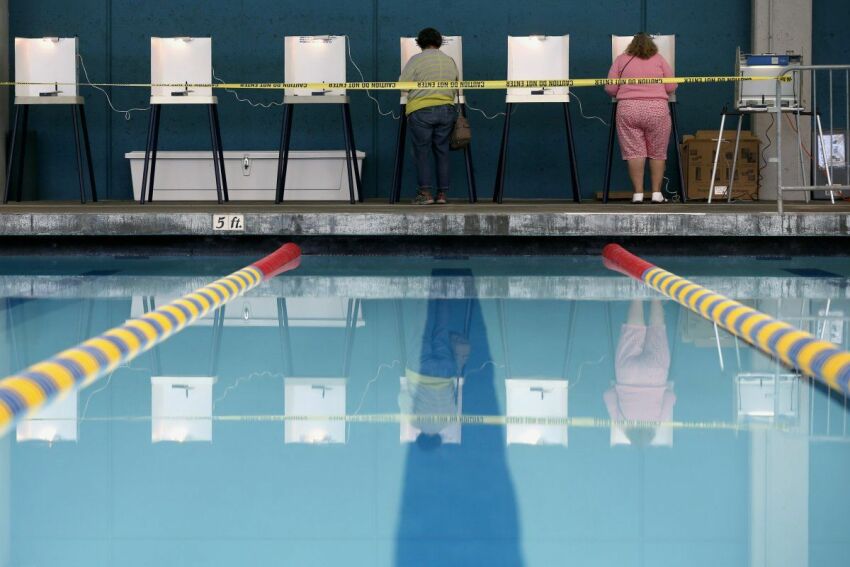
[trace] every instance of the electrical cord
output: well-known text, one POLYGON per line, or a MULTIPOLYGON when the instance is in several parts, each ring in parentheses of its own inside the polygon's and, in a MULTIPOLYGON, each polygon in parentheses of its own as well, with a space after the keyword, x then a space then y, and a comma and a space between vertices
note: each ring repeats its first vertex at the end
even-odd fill
POLYGON ((569 95, 575 98, 578 103, 579 109, 580 114, 583 119, 590 120, 597 120, 607 127, 608 123, 598 116, 592 115, 587 116, 584 113, 581 99, 570 89, 569 95))
MULTIPOLYGON (((373 96, 369 90, 364 91, 367 96, 376 106, 379 116, 390 116, 395 120, 399 120, 400 116, 397 115, 391 110, 385 112, 382 108, 380 102, 373 96)), ((344 36, 346 42, 347 52, 349 60, 356 70, 360 78, 361 82, 366 82, 363 74, 360 68, 354 60, 351 51, 351 43, 349 35, 344 36)))
MULTIPOLYGON (((255 108, 270 109, 268 108, 283 106, 283 102, 272 101, 267 103, 255 102, 247 98, 240 97, 240 96, 236 90, 228 89, 223 89, 228 93, 232 94, 238 102, 246 103, 255 108)), ((212 71, 213 80, 218 82, 220 84, 225 84, 225 81, 217 76, 214 67, 212 71)))
POLYGON ((89 86, 103 93, 111 110, 120 114, 124 114, 125 120, 129 121, 131 118, 131 113, 137 111, 141 112, 150 110, 150 107, 144 108, 131 108, 126 110, 122 110, 115 107, 108 92, 101 87, 92 83, 89 77, 83 58, 81 54, 77 54, 86 81, 85 85, 89 86))

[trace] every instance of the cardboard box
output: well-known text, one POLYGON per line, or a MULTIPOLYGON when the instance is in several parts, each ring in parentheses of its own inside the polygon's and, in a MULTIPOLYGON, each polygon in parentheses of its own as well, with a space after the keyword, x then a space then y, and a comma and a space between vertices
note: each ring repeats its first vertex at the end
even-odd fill
MULTIPOLYGON (((686 193, 689 200, 707 199, 719 132, 710 130, 700 130, 694 135, 683 136, 682 148, 683 166, 685 172, 686 193)), ((759 184, 759 160, 760 140, 749 131, 742 131, 739 145, 735 176, 733 199, 757 199, 759 184)), ((713 200, 725 200, 731 172, 735 140, 735 130, 724 130, 720 149, 721 153, 715 178, 715 193, 713 200)))

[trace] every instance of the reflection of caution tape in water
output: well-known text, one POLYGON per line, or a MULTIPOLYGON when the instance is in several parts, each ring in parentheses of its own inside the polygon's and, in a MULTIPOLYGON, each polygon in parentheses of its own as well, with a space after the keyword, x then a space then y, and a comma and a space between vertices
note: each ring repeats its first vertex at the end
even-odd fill
POLYGON ((603 256, 606 266, 641 281, 685 307, 756 347, 767 354, 778 358, 788 366, 799 369, 805 375, 814 377, 831 388, 845 395, 850 395, 850 353, 839 348, 836 344, 822 340, 785 322, 777 320, 767 315, 660 268, 630 253, 618 245, 609 243, 603 250, 603 256))
MULTIPOLYGON (((781 423, 757 422, 687 421, 614 420, 606 418, 586 417, 547 417, 491 415, 381 414, 319 415, 269 415, 224 415, 200 417, 169 416, 156 416, 157 420, 199 421, 230 423, 278 423, 301 422, 323 422, 357 424, 398 424, 403 423, 428 424, 498 426, 502 427, 512 425, 564 427, 586 429, 607 429, 614 425, 621 427, 641 429, 654 429, 662 427, 680 430, 710 430, 747 431, 760 429, 787 430, 787 426, 781 423)), ((112 416, 108 417, 87 417, 74 421, 79 423, 118 422, 132 423, 139 422, 150 422, 153 418, 149 416, 112 416)), ((50 417, 51 423, 62 420, 50 417)), ((31 420, 39 421, 37 416, 31 420)))
POLYGON ((286 244, 274 253, 230 275, 182 297, 141 317, 129 320, 121 325, 0 381, 0 435, 17 419, 32 413, 52 400, 78 388, 83 388, 188 326, 200 318, 257 286, 265 280, 297 266, 300 258, 300 250, 295 244, 286 244))
POLYGON ((285 83, 281 82, 255 83, 94 83, 0 82, 0 87, 23 86, 91 86, 103 88, 119 87, 136 88, 150 88, 155 87, 185 89, 212 88, 217 89, 277 90, 290 89, 310 89, 318 91, 331 90, 421 90, 434 89, 495 90, 511 88, 537 88, 592 87, 615 85, 690 84, 725 83, 759 81, 790 81, 790 77, 762 76, 696 76, 690 77, 644 78, 620 78, 616 79, 602 78, 542 80, 475 80, 453 81, 427 81, 345 82, 285 83))

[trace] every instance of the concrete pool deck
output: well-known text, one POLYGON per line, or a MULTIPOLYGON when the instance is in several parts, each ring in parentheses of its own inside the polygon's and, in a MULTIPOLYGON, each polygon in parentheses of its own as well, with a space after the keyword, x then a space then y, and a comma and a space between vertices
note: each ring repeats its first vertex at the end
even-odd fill
POLYGON ((837 237, 850 235, 850 202, 840 202, 833 205, 827 202, 787 204, 785 214, 778 215, 775 202, 737 203, 640 204, 587 202, 582 204, 546 201, 513 201, 500 205, 487 201, 472 205, 462 201, 441 206, 390 205, 383 201, 373 200, 362 204, 301 202, 278 205, 256 202, 232 202, 224 205, 194 202, 156 202, 143 205, 125 201, 110 201, 85 204, 50 201, 11 203, 0 207, 0 237, 53 236, 244 236, 325 237, 354 236, 377 237, 406 236, 491 237, 567 237, 574 236, 611 237, 837 237), (222 232, 214 229, 214 215, 242 215, 243 230, 222 232))

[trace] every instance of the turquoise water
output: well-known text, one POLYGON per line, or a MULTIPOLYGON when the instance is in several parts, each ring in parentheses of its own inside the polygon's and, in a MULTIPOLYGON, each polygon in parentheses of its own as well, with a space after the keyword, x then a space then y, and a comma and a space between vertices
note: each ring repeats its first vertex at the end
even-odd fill
MULTIPOLYGON (((850 543, 843 521, 850 499, 844 481, 850 468, 850 431, 846 400, 810 383, 735 339, 638 284, 604 270, 596 258, 306 258, 298 271, 279 277, 108 376, 0 438, 0 567, 47 566, 419 565, 846 566, 850 543), (640 427, 616 422, 641 419, 640 427)), ((7 259, 0 266, 0 371, 4 376, 245 265, 251 258, 102 258, 85 265, 76 259, 7 259)), ((850 264, 845 259, 767 258, 653 258, 659 265, 848 347, 850 264)))

